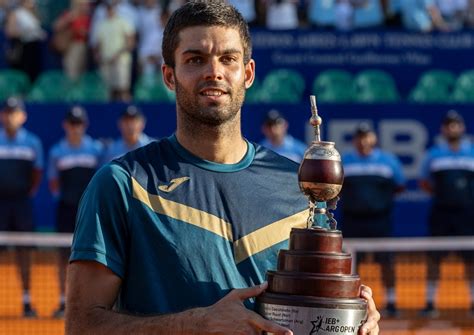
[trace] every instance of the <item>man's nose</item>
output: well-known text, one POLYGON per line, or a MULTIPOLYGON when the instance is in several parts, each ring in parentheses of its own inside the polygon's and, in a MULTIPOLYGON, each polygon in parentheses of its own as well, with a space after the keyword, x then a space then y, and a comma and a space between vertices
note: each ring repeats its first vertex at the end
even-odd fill
POLYGON ((206 67, 205 78, 207 80, 221 80, 223 77, 223 65, 216 59, 214 59, 209 61, 206 67))

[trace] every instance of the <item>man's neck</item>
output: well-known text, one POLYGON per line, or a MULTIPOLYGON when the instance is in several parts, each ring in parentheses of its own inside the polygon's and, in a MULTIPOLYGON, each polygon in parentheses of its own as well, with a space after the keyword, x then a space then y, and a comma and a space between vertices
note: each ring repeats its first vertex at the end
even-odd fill
POLYGON ((276 137, 278 138, 273 138, 269 139, 270 142, 273 147, 279 147, 283 145, 285 137, 276 137))
POLYGON ((176 132, 177 140, 183 147, 196 156, 202 159, 222 164, 234 164, 240 162, 247 152, 247 143, 243 138, 239 127, 233 131, 222 131, 222 129, 217 130, 213 127, 200 127, 200 129, 193 129, 189 131, 184 127, 179 127, 179 124, 176 132))
POLYGON ((140 136, 129 138, 123 138, 124 143, 129 147, 133 147, 134 146, 139 142, 141 134, 140 136))
POLYGON ((449 148, 453 151, 459 151, 461 147, 461 138, 457 138, 459 139, 455 139, 449 140, 447 141, 449 148))
POLYGON ((19 129, 9 129, 5 128, 5 132, 6 136, 10 139, 12 139, 16 138, 17 135, 19 131, 19 129))
POLYGON ((67 140, 70 146, 75 147, 79 147, 81 145, 82 141, 82 137, 74 137, 70 136, 72 137, 67 137, 67 140))

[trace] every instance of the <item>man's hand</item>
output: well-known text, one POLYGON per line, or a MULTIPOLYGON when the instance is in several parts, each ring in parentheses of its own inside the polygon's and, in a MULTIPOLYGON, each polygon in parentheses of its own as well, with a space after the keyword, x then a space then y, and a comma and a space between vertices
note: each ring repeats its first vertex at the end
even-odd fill
POLYGON ((278 325, 275 323, 265 319, 256 313, 247 309, 242 302, 248 299, 260 295, 267 287, 267 282, 261 285, 243 289, 237 289, 233 290, 227 295, 216 303, 208 308, 204 308, 203 324, 203 328, 207 330, 211 330, 213 334, 222 334, 249 335, 253 334, 258 335, 265 331, 278 335, 292 335, 293 333, 288 329, 278 325))
POLYGON ((371 288, 367 286, 361 285, 361 292, 360 296, 367 301, 368 307, 368 317, 366 323, 360 328, 359 333, 361 335, 379 335, 379 330, 378 322, 380 319, 380 313, 377 311, 375 303, 372 297, 372 292, 371 288))

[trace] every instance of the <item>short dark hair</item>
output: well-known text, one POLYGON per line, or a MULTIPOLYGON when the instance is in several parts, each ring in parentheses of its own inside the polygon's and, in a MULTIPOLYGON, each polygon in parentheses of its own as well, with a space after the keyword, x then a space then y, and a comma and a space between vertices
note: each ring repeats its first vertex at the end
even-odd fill
POLYGON ((250 34, 248 24, 239 12, 232 6, 226 3, 222 0, 194 0, 185 4, 174 12, 170 17, 163 32, 162 49, 162 53, 165 64, 174 68, 175 64, 174 55, 179 43, 179 32, 186 28, 197 26, 219 26, 238 29, 244 49, 243 61, 246 65, 251 58, 252 48, 250 34))
POLYGON ((444 125, 447 125, 451 123, 457 123, 464 124, 464 119, 460 113, 458 111, 454 110, 449 110, 445 115, 442 121, 443 126, 444 125))

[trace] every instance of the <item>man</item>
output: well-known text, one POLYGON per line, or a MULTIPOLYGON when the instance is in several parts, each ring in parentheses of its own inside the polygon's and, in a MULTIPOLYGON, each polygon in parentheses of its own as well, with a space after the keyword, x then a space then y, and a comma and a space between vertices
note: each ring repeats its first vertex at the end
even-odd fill
MULTIPOLYGON (((342 159, 345 178, 341 194, 342 202, 342 230, 345 237, 357 237, 361 238, 374 237, 391 237, 393 225, 392 218, 392 212, 395 195, 403 191, 405 182, 401 164, 397 157, 376 147, 377 141, 377 136, 367 123, 361 123, 356 129, 353 136, 353 150, 343 154, 342 159)), ((396 312, 395 305, 395 295, 392 259, 386 254, 377 254, 376 259, 382 266, 382 276, 387 289, 387 299, 386 312, 388 316, 395 316, 396 312)), ((369 259, 373 259, 373 254, 368 254, 369 259)))
MULTIPOLYGON (((307 200, 298 190, 295 163, 244 139, 240 127, 240 111, 245 93, 254 80, 255 66, 252 57, 248 27, 241 15, 232 7, 221 2, 193 2, 186 4, 172 14, 165 29, 163 41, 163 78, 168 87, 177 93, 177 129, 175 134, 134 151, 104 167, 93 179, 84 196, 79 213, 69 269, 66 320, 66 333, 71 334, 131 334, 260 334, 263 330, 276 334, 292 334, 289 330, 265 319, 244 306, 244 301, 263 292, 265 271, 276 266, 276 250, 286 244, 290 226, 304 226, 307 214, 307 200)), ((378 313, 367 288, 362 295, 369 301, 369 321, 362 327, 372 334, 378 334, 378 313)))
POLYGON ((430 32, 435 30, 444 31, 450 31, 451 28, 443 18, 435 1, 436 0, 401 0, 400 6, 403 25, 406 29, 419 32, 430 32))
MULTIPOLYGON (((97 169, 99 165, 102 152, 102 144, 98 141, 94 140, 85 133, 88 125, 88 118, 86 110, 79 106, 73 106, 66 114, 65 118, 62 125, 65 132, 65 138, 53 146, 49 154, 48 171, 49 186, 52 193, 57 200, 56 215, 56 223, 57 231, 63 233, 72 233, 74 230, 76 217, 79 201, 87 185, 97 169)), ((65 271, 70 253, 69 250, 62 248, 60 254, 59 264, 60 298, 60 305, 58 309, 55 313, 55 317, 61 317, 64 315, 65 295, 65 271)))
POLYGON ((131 98, 130 91, 132 64, 132 51, 135 46, 135 28, 126 20, 117 14, 117 0, 105 0, 106 14, 106 19, 98 23, 97 30, 97 40, 95 46, 95 54, 100 68, 100 72, 105 82, 109 89, 111 99, 115 101, 130 101, 131 98))
MULTIPOLYGON (((432 205, 429 217, 429 232, 431 236, 456 236, 463 235, 467 236, 474 235, 474 147, 469 139, 465 135, 466 128, 463 117, 456 110, 449 110, 441 123, 441 139, 427 153, 422 165, 420 188, 432 196, 432 205)), ((438 267, 440 260, 440 255, 433 255, 430 259, 428 288, 427 293, 427 303, 423 313, 428 316, 436 315, 434 308, 434 298, 436 291, 435 283, 438 275, 438 267)), ((474 281, 472 277, 474 264, 471 259, 466 258, 467 264, 470 269, 471 291, 474 291, 474 281)), ((474 295, 471 294, 472 305, 474 308, 474 295)))
MULTIPOLYGON (((36 194, 41 180, 43 165, 43 157, 42 146, 38 137, 22 127, 27 120, 27 116, 23 102, 17 98, 9 97, 0 112, 0 119, 3 126, 0 132, 0 231, 16 231, 25 232, 34 230, 32 197, 36 194)), ((17 255, 21 276, 23 292, 23 312, 25 317, 36 317, 36 312, 32 310, 29 291, 30 267, 29 250, 25 248, 18 248, 17 255)))
POLYGON ((284 117, 279 111, 272 109, 267 114, 262 126, 262 132, 265 136, 265 138, 260 144, 276 152, 281 155, 293 160, 296 162, 301 162, 303 158, 307 146, 290 135, 288 133, 288 123, 284 117))
POLYGON ((108 162, 128 152, 150 143, 153 139, 143 133, 146 123, 146 119, 142 112, 134 105, 126 106, 118 121, 118 127, 122 137, 111 143, 107 149, 104 158, 104 162, 108 162))

